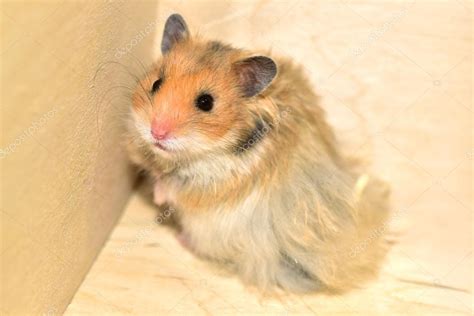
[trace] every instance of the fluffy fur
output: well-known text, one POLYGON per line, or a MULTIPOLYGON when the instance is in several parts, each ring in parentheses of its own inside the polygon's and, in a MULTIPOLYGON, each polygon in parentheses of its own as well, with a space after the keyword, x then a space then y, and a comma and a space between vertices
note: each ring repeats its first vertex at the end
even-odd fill
POLYGON ((268 291, 280 287, 286 290, 302 292, 326 289, 339 291, 354 287, 374 276, 386 251, 383 230, 388 214, 388 188, 384 183, 364 173, 357 172, 355 166, 339 152, 335 138, 317 98, 301 69, 288 59, 273 58, 279 71, 272 83, 257 95, 249 97, 241 93, 242 79, 235 67, 252 53, 215 42, 192 37, 181 29, 180 38, 174 42, 166 41, 166 53, 139 84, 133 99, 128 148, 133 162, 153 175, 160 192, 155 200, 160 203, 165 201, 176 209, 182 230, 193 252, 236 273, 247 283, 268 291), (151 121, 157 117, 172 120, 174 136, 164 144, 167 150, 158 149, 150 132, 151 121), (195 108, 194 100, 204 90, 215 97, 215 108, 208 113, 195 108), (151 86, 160 77, 164 83, 155 94, 150 93, 151 86))

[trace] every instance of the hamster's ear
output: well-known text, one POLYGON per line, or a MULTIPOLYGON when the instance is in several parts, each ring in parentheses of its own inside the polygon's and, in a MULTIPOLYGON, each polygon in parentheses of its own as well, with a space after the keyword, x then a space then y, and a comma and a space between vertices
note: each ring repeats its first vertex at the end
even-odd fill
POLYGON ((245 97, 252 97, 262 92, 273 80, 277 73, 277 67, 274 61, 270 58, 263 56, 254 56, 234 63, 233 68, 236 73, 237 73, 240 86, 245 97))
POLYGON ((182 16, 178 14, 173 14, 169 16, 165 24, 161 45, 161 50, 163 55, 170 51, 170 50, 175 44, 179 42, 187 39, 190 35, 187 25, 182 16))

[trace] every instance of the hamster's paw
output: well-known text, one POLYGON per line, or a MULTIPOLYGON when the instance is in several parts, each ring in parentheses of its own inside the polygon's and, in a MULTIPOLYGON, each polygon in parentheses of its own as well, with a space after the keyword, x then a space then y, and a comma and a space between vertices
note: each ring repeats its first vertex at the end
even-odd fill
POLYGON ((182 247, 192 252, 193 250, 191 244, 190 236, 184 232, 182 231, 181 231, 175 235, 182 247))
POLYGON ((157 180, 154 185, 153 196, 153 200, 155 204, 160 205, 164 204, 167 200, 166 194, 165 190, 163 186, 159 180, 157 180))

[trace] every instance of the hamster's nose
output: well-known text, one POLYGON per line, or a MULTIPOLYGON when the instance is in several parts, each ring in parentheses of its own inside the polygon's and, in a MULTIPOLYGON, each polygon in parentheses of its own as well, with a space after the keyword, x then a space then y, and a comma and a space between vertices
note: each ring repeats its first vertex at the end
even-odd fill
POLYGON ((151 131, 152 136, 157 140, 163 140, 167 138, 168 132, 163 130, 159 130, 153 129, 151 131))
POLYGON ((157 140, 164 140, 168 137, 170 132, 172 128, 171 123, 168 121, 162 121, 164 120, 159 121, 155 119, 152 121, 151 128, 151 133, 153 137, 157 140))

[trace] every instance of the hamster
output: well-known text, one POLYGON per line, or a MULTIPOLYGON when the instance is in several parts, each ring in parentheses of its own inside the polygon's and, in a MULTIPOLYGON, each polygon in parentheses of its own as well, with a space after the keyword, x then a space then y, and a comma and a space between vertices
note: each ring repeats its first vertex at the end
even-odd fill
POLYGON ((171 205, 176 211, 180 225, 180 240, 195 254, 240 276, 244 283, 266 291, 281 289, 292 292, 341 291, 357 287, 375 275, 387 250, 384 227, 389 213, 389 188, 384 182, 358 169, 338 148, 336 139, 318 99, 301 68, 289 59, 260 55, 216 41, 208 41, 191 34, 184 19, 178 14, 173 14, 166 21, 161 44, 162 56, 139 83, 133 95, 127 144, 131 160, 153 178, 155 203, 171 205))

